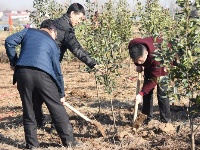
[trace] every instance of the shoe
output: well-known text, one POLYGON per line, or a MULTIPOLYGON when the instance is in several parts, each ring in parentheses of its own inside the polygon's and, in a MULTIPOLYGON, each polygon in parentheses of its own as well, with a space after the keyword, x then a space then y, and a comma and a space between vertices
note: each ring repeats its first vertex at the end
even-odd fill
POLYGON ((79 148, 83 146, 83 142, 79 141, 75 141, 72 147, 77 148, 79 148))
POLYGON ((152 119, 153 118, 149 118, 145 119, 143 123, 144 125, 148 125, 148 124, 152 119))
POLYGON ((37 147, 28 145, 27 143, 26 145, 26 149, 35 150, 39 147, 37 147))
POLYGON ((83 144, 81 141, 74 141, 72 145, 72 142, 70 142, 67 144, 63 144, 63 147, 70 148, 81 148, 83 144))

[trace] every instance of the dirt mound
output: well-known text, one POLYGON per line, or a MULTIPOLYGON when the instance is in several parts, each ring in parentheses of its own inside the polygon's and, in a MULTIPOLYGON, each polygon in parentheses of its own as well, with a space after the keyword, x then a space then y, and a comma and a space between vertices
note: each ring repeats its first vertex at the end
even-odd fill
POLYGON ((147 128, 148 129, 154 131, 154 133, 158 134, 163 133, 170 134, 168 135, 173 134, 174 134, 176 130, 174 126, 170 123, 162 123, 157 120, 153 120, 149 122, 147 128))
POLYGON ((84 99, 90 98, 90 96, 85 92, 83 92, 77 89, 73 89, 69 94, 70 94, 70 96, 76 97, 84 99))

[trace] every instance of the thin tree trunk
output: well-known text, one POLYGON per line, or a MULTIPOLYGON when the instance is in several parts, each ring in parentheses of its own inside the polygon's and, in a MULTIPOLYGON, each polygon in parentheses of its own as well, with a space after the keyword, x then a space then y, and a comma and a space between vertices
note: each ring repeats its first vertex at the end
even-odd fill
POLYGON ((113 102, 113 98, 111 97, 110 101, 111 99, 111 107, 113 118, 113 122, 115 129, 116 127, 116 120, 114 111, 113 102))
POLYGON ((101 101, 99 97, 99 88, 98 83, 95 75, 96 88, 97 96, 99 106, 99 110, 98 113, 102 112, 101 111, 101 101))

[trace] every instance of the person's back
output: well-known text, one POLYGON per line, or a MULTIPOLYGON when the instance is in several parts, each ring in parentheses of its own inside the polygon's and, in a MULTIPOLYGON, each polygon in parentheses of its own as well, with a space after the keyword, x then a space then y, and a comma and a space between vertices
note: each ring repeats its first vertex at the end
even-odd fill
POLYGON ((29 66, 38 68, 50 74, 55 78, 56 75, 55 74, 52 65, 52 60, 48 58, 57 57, 59 60, 59 49, 51 36, 45 31, 40 30, 30 28, 32 29, 27 29, 26 35, 25 35, 21 45, 21 50, 19 58, 16 65, 19 66, 29 66))
MULTIPOLYGON (((58 85, 58 87, 62 87, 57 78, 58 75, 61 76, 61 70, 59 64, 56 63, 58 65, 51 65, 54 64, 58 59, 59 61, 60 53, 59 49, 57 46, 54 40, 46 31, 37 29, 29 28, 30 29, 25 29, 20 32, 20 34, 19 38, 23 38, 21 42, 21 48, 19 57, 16 62, 12 62, 16 67, 23 66, 34 67, 40 69, 45 72, 52 76, 54 78, 58 85), (55 72, 56 68, 52 67, 54 66, 59 67, 59 72, 55 72)), ((12 36, 11 36, 7 38, 5 43, 9 43, 5 45, 7 48, 11 47, 10 44, 16 44, 11 42, 14 37, 12 36)), ((17 40, 14 41, 17 42, 17 40)), ((16 57, 13 58, 16 59, 16 57)))
POLYGON ((58 47, 54 40, 56 37, 57 32, 52 20, 48 19, 42 22, 43 26, 40 30, 36 29, 25 29, 10 36, 5 40, 5 45, 10 64, 14 69, 14 77, 17 83, 17 88, 20 94, 21 99, 23 108, 23 121, 25 136, 26 144, 26 148, 31 149, 39 146, 39 142, 37 138, 37 121, 35 117, 36 115, 34 108, 38 108, 37 107, 39 101, 35 96, 35 94, 39 95, 42 101, 46 104, 51 116, 51 117, 59 136, 60 136, 63 146, 71 146, 75 145, 75 139, 74 139, 72 127, 69 121, 69 117, 61 101, 64 96, 64 84, 61 72, 59 57, 60 52, 58 47), (16 52, 16 46, 21 45, 21 49, 19 59, 16 52))

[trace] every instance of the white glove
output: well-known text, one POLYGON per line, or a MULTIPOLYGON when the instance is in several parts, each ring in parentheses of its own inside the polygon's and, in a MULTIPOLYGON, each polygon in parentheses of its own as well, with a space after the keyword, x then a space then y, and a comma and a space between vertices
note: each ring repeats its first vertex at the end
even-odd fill
POLYGON ((62 103, 63 105, 65 102, 65 97, 61 98, 60 100, 62 103))
POLYGON ((136 100, 138 104, 142 102, 143 101, 143 97, 139 94, 138 94, 135 99, 135 102, 136 100))

